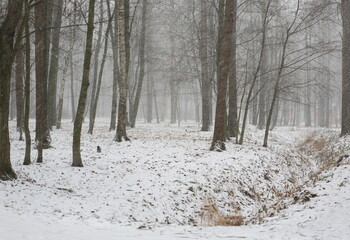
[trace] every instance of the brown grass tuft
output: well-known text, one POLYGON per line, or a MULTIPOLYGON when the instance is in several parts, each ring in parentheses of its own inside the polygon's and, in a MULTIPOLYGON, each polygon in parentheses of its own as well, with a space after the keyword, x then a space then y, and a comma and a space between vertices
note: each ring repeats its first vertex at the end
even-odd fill
POLYGON ((236 216, 225 216, 218 210, 214 201, 212 198, 207 198, 203 207, 202 206, 200 217, 201 215, 201 225, 206 226, 239 226, 244 224, 244 222, 243 217, 238 215, 236 216))

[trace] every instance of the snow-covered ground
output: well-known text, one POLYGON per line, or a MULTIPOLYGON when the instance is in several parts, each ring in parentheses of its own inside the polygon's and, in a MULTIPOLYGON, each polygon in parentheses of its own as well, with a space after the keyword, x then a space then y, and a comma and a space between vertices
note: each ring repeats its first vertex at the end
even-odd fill
POLYGON ((350 239, 350 223, 346 220, 350 215, 350 168, 347 164, 331 169, 320 176, 315 186, 309 182, 310 187, 300 191, 300 187, 321 168, 320 164, 300 150, 301 142, 309 135, 307 131, 288 128, 279 129, 271 135, 270 147, 266 149, 260 147, 263 132, 250 129, 246 142, 242 147, 228 142, 226 152, 208 152, 212 133, 200 133, 197 126, 189 123, 180 128, 173 126, 150 124, 139 124, 138 128, 129 130, 132 142, 118 143, 112 141, 114 134, 107 131, 108 125, 102 122, 97 125, 94 136, 84 134, 82 138, 82 154, 85 167, 80 169, 70 167, 71 157, 71 124, 65 122, 64 129, 53 133, 53 148, 45 151, 44 164, 27 166, 22 166, 24 143, 16 140, 17 134, 12 131, 12 161, 19 178, 12 182, 0 182, 0 239, 177 239, 181 238, 198 239, 350 239), (242 216, 245 222, 264 222, 259 225, 249 225, 236 227, 206 227, 202 225, 215 225, 229 222, 242 216), (101 146, 103 153, 96 153, 96 146, 101 146), (296 190, 305 193, 297 195, 296 190))
POLYGON ((97 239, 110 240, 120 239, 139 240, 155 240, 162 239, 166 240, 181 239, 275 239, 292 239, 298 240, 303 239, 348 240, 350 235, 350 165, 337 167, 321 175, 321 180, 313 187, 308 189, 312 192, 317 193, 318 196, 305 203, 298 203, 281 212, 279 216, 260 225, 252 225, 236 227, 195 227, 187 226, 147 225, 147 229, 138 229, 139 225, 135 223, 130 225, 122 224, 101 223, 96 220, 82 221, 70 218, 58 218, 52 215, 35 215, 28 213, 17 214, 9 209, 0 208, 0 227, 1 239, 12 240, 26 239, 75 240, 93 240, 97 239))

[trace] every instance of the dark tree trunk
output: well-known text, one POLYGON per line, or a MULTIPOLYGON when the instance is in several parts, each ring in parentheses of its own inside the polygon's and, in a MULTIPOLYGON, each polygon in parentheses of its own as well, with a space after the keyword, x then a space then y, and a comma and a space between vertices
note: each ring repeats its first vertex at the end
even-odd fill
MULTIPOLYGON (((126 68, 127 76, 129 76, 130 57, 130 40, 131 36, 130 17, 130 0, 123 0, 123 4, 125 8, 124 15, 124 19, 125 19, 124 23, 125 31, 125 42, 126 60, 126 68)), ((121 25, 118 27, 121 28, 121 25)), ((128 81, 128 78, 127 79, 128 81)))
POLYGON ((128 141, 129 139, 126 132, 127 116, 127 106, 128 84, 128 72, 127 67, 128 69, 127 46, 128 46, 127 42, 127 34, 126 21, 128 21, 128 8, 125 8, 125 5, 128 0, 121 0, 119 6, 118 10, 119 44, 119 51, 120 73, 120 79, 119 98, 118 117, 118 121, 115 139, 115 141, 120 142, 124 140, 128 141))
MULTIPOLYGON (((26 21, 25 32, 25 54, 26 52, 25 61, 25 94, 24 115, 24 129, 26 145, 24 161, 23 164, 26 165, 30 165, 31 163, 31 138, 29 126, 30 103, 30 67, 31 69, 30 62, 30 40, 29 21, 26 21)), ((29 15, 28 2, 30 0, 25 0, 26 10, 29 15)))
POLYGON ((280 83, 282 77, 282 73, 285 66, 285 57, 287 49, 288 42, 290 37, 289 32, 290 28, 288 28, 285 40, 284 39, 283 46, 281 60, 281 62, 279 66, 276 81, 273 90, 273 94, 269 111, 267 118, 265 132, 263 147, 267 147, 268 143, 268 139, 269 135, 270 127, 273 123, 273 117, 275 112, 276 116, 275 118, 277 122, 278 107, 278 103, 280 83), (275 109, 277 105, 277 110, 275 110, 275 109))
POLYGON ((70 61, 70 79, 71 77, 70 85, 71 101, 71 107, 72 113, 71 111, 72 117, 72 122, 74 122, 76 113, 75 112, 75 105, 74 82, 74 67, 73 58, 73 54, 71 54, 70 61))
POLYGON ((23 140, 22 136, 23 126, 23 109, 24 105, 23 84, 23 71, 24 67, 23 58, 23 50, 22 48, 17 52, 16 59, 16 102, 17 122, 17 129, 20 133, 20 140, 23 140))
POLYGON ((234 1, 227 1, 226 3, 224 23, 222 29, 223 33, 218 35, 223 37, 219 39, 219 50, 218 73, 218 85, 217 100, 215 122, 214 133, 212 143, 210 150, 225 150, 226 132, 226 106, 227 84, 228 77, 231 58, 232 40, 232 35, 234 20, 233 16, 234 14, 234 1))
POLYGON ((238 119, 237 108, 237 83, 236 62, 236 45, 237 39, 236 41, 237 35, 236 29, 237 9, 237 2, 236 0, 234 1, 233 20, 234 20, 233 27, 231 60, 229 82, 229 103, 228 124, 228 136, 231 137, 236 137, 238 133, 238 124, 237 117, 238 119))
POLYGON ((267 68, 267 56, 266 49, 265 49, 262 55, 262 61, 261 65, 259 90, 260 90, 259 95, 259 112, 258 129, 261 130, 265 127, 266 121, 266 100, 267 88, 266 86, 268 81, 267 68))
MULTIPOLYGON (((23 1, 15 0, 9 0, 7 3, 7 15, 3 16, 3 21, 0 25, 0 74, 0 180, 8 180, 15 179, 16 175, 12 168, 10 157, 10 144, 8 120, 9 120, 10 93, 11 75, 12 66, 15 56, 15 45, 14 40, 16 32, 16 27, 20 19, 22 10, 22 5, 23 1)), ((22 30, 17 32, 21 34, 22 30)))
POLYGON ((268 22, 268 15, 271 3, 271 0, 268 0, 267 4, 263 3, 263 8, 261 8, 265 11, 262 13, 262 34, 261 47, 260 54, 258 62, 258 65, 254 74, 252 83, 248 92, 248 94, 244 111, 243 119, 242 128, 239 141, 239 144, 243 144, 246 126, 246 124, 248 116, 249 107, 254 88, 255 88, 255 84, 258 78, 258 75, 260 71, 262 63, 263 58, 263 54, 265 51, 266 45, 266 41, 268 22))
POLYGON ((89 108, 90 112, 89 117, 89 127, 90 125, 88 132, 90 134, 92 134, 91 126, 93 129, 94 115, 94 111, 93 111, 95 100, 96 92, 98 77, 98 68, 100 49, 101 51, 102 39, 103 19, 103 1, 101 0, 100 3, 100 19, 99 17, 100 24, 99 22, 98 38, 96 44, 94 58, 94 68, 93 72, 92 85, 90 97, 90 104, 89 108))
POLYGON ((74 123, 73 138, 73 158, 72 167, 83 167, 83 162, 82 162, 80 146, 81 138, 82 122, 83 124, 84 113, 86 105, 87 95, 89 84, 89 76, 91 60, 92 52, 92 47, 94 24, 94 18, 95 0, 89 0, 89 7, 88 20, 86 40, 86 45, 84 61, 84 66, 83 71, 82 82, 79 99, 78 106, 74 123))
POLYGON ((200 48, 201 72, 201 81, 202 79, 201 85, 202 107, 202 126, 201 131, 209 131, 210 122, 210 118, 209 105, 210 105, 209 92, 211 90, 210 85, 211 85, 209 77, 208 54, 208 35, 207 12, 207 4, 206 0, 201 0, 201 12, 200 29, 201 33, 200 42, 200 48))
POLYGON ((90 121, 88 133, 91 134, 93 134, 94 125, 96 116, 98 102, 101 88, 102 82, 102 78, 105 64, 107 56, 108 44, 108 38, 111 22, 109 22, 108 25, 105 36, 104 50, 100 68, 98 78, 98 82, 96 92, 96 94, 94 98, 94 101, 92 109, 90 109, 90 121))
POLYGON ((257 91, 255 91, 253 100, 252 104, 253 102, 252 111, 252 125, 257 126, 258 116, 258 104, 257 91))
POLYGON ((43 162, 43 149, 46 142, 45 138, 47 127, 47 111, 45 111, 45 107, 47 98, 47 85, 48 55, 49 40, 48 29, 48 0, 37 3, 35 10, 35 61, 36 83, 36 142, 38 153, 37 162, 39 163, 43 162))
POLYGON ((143 0, 142 17, 142 23, 140 41, 140 48, 139 59, 140 69, 139 78, 137 84, 137 88, 135 98, 132 105, 130 117, 130 121, 131 127, 135 127, 135 124, 140 100, 143 83, 145 72, 145 55, 146 35, 146 31, 147 11, 147 0, 143 0))
MULTIPOLYGON (((118 0, 115 0, 114 17, 114 29, 115 30, 111 29, 110 34, 112 47, 113 55, 113 81, 112 96, 112 100, 111 117, 110 126, 109 130, 111 131, 116 129, 117 106, 117 99, 118 95, 117 91, 119 75, 118 50, 118 25, 117 18, 118 0)), ((111 17, 111 14, 109 10, 109 17, 111 17)), ((109 4, 107 0, 107 6, 109 4)))
POLYGON ((57 76, 59 64, 59 52, 60 36, 61 28, 60 30, 61 25, 63 6, 63 0, 57 0, 53 6, 53 22, 52 39, 51 56, 49 73, 48 84, 48 122, 50 130, 54 126, 57 118, 56 107, 57 80, 57 76))
MULTIPOLYGON (((74 51, 72 51, 70 61, 70 71, 71 85, 70 83, 71 100, 72 122, 74 122, 76 113, 75 112, 76 109, 75 106, 74 81, 74 51)), ((74 2, 74 8, 73 21, 75 24, 77 16, 77 11, 76 2, 74 2)), ((72 37, 72 39, 75 43, 76 35, 76 28, 74 27, 72 27, 71 31, 72 37)), ((73 47, 74 49, 74 45, 73 43, 73 47)))

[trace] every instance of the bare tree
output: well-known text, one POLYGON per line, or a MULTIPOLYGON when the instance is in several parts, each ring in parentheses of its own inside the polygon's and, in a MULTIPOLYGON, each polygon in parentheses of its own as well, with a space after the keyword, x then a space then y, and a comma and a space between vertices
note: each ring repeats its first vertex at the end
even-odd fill
POLYGON ((128 141, 129 139, 126 132, 127 116, 127 105, 128 83, 128 62, 127 45, 128 39, 127 33, 130 25, 125 23, 128 21, 129 12, 128 14, 129 8, 124 7, 129 4, 127 2, 130 0, 121 0, 119 4, 118 13, 118 19, 119 41, 119 51, 120 73, 120 80, 119 97, 118 118, 117 131, 116 129, 115 141, 120 142, 124 140, 128 141))
POLYGON ((201 0, 201 7, 200 30, 200 51, 201 69, 201 83, 202 105, 202 126, 201 131, 209 131, 210 121, 210 117, 209 106, 210 104, 209 91, 211 91, 211 85, 209 77, 208 54, 208 23, 207 14, 208 16, 207 7, 207 0, 201 0))
POLYGON ((103 0, 100 0, 100 6, 99 27, 97 35, 98 37, 95 47, 94 60, 94 67, 93 72, 92 85, 90 99, 90 104, 89 108, 90 110, 89 119, 89 123, 90 121, 88 133, 92 134, 94 122, 94 111, 93 111, 95 100, 96 92, 98 77, 98 68, 99 56, 101 48, 102 42, 103 19, 103 0))
POLYGON ((237 33, 237 29, 236 25, 237 21, 237 0, 234 0, 233 17, 234 22, 233 25, 232 44, 230 69, 229 82, 229 89, 228 87, 229 96, 228 94, 229 99, 228 122, 228 136, 231 137, 236 137, 238 133, 238 128, 239 128, 238 124, 237 103, 237 83, 236 60, 236 55, 237 33))
POLYGON ((23 124, 25 136, 26 145, 24 161, 22 164, 27 165, 31 164, 31 138, 29 126, 30 103, 30 71, 31 67, 30 60, 30 41, 29 20, 28 22, 29 16, 29 0, 25 0, 25 7, 27 14, 27 16, 24 21, 26 22, 25 27, 25 88, 24 93, 25 91, 24 104, 24 124, 23 124))
MULTIPOLYGON (((111 42, 113 54, 113 79, 112 96, 111 115, 110 126, 109 131, 115 130, 116 125, 117 107, 117 89, 119 77, 119 65, 118 58, 119 60, 118 51, 118 25, 117 20, 118 0, 115 0, 115 6, 113 15, 114 23, 114 28, 111 28, 110 32, 111 42)), ((109 1, 107 1, 108 11, 108 15, 110 19, 112 18, 112 14, 110 8, 109 1)))
MULTIPOLYGON (((16 28, 19 22, 22 13, 23 1, 15 0, 9 0, 7 3, 6 15, 2 16, 3 18, 0 24, 0 64, 0 180, 9 180, 14 179, 17 177, 14 171, 13 171, 10 159, 10 145, 9 132, 8 119, 9 121, 10 92, 11 74, 12 66, 16 53, 15 49, 16 49, 15 37, 16 35, 16 28)), ((22 33, 20 29, 17 33, 22 33)))
POLYGON ((226 104, 227 86, 227 82, 229 74, 229 68, 231 59, 232 39, 233 24, 234 20, 233 16, 234 8, 234 1, 227 1, 225 5, 225 13, 223 26, 221 30, 223 31, 221 35, 219 30, 219 49, 218 66, 218 70, 217 77, 218 75, 217 100, 216 111, 214 133, 212 143, 210 150, 216 150, 220 151, 225 150, 226 132, 226 104))
POLYGON ((24 67, 23 58, 23 47, 21 47, 18 51, 16 57, 16 102, 17 122, 17 129, 20 133, 20 138, 18 139, 23 140, 22 136, 23 124, 23 106, 24 102, 23 87, 23 71, 24 67))
POLYGON ((93 33, 94 27, 94 18, 95 4, 95 0, 89 0, 89 4, 88 19, 87 27, 86 42, 84 62, 82 81, 77 111, 74 123, 73 138, 73 158, 72 167, 83 167, 83 164, 80 151, 81 133, 84 114, 86 105, 87 95, 89 84, 89 76, 91 60, 92 52, 93 33))
POLYGON ((59 48, 61 31, 61 27, 63 7, 63 0, 56 0, 53 6, 53 19, 52 42, 51 53, 50 66, 48 78, 48 122, 50 129, 54 126, 57 118, 56 114, 56 100, 57 84, 57 80, 59 56, 60 53, 59 48))
POLYGON ((108 44, 108 39, 109 33, 111 26, 111 18, 108 23, 108 26, 105 35, 105 41, 104 46, 103 55, 99 71, 97 86, 94 99, 93 100, 93 105, 91 109, 90 107, 90 120, 88 133, 91 134, 93 133, 97 109, 98 102, 101 89, 103 73, 106 60, 107 56, 108 44))
POLYGON ((140 100, 143 83, 144 78, 145 74, 145 62, 146 64, 145 57, 146 33, 147 10, 147 4, 148 0, 144 0, 143 2, 142 13, 142 23, 140 41, 139 60, 140 68, 139 75, 137 83, 137 89, 135 95, 135 97, 130 105, 131 106, 130 111, 131 111, 130 118, 130 123, 131 127, 135 127, 135 124, 140 100))

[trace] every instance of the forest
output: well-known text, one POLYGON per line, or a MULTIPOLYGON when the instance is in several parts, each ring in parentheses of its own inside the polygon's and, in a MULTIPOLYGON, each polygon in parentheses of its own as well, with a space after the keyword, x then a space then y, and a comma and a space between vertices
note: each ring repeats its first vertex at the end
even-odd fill
POLYGON ((350 150, 350 0, 0 0, 0 223, 0 235, 9 240, 42 238, 55 239, 216 239, 347 239, 350 233, 349 216, 350 150))

